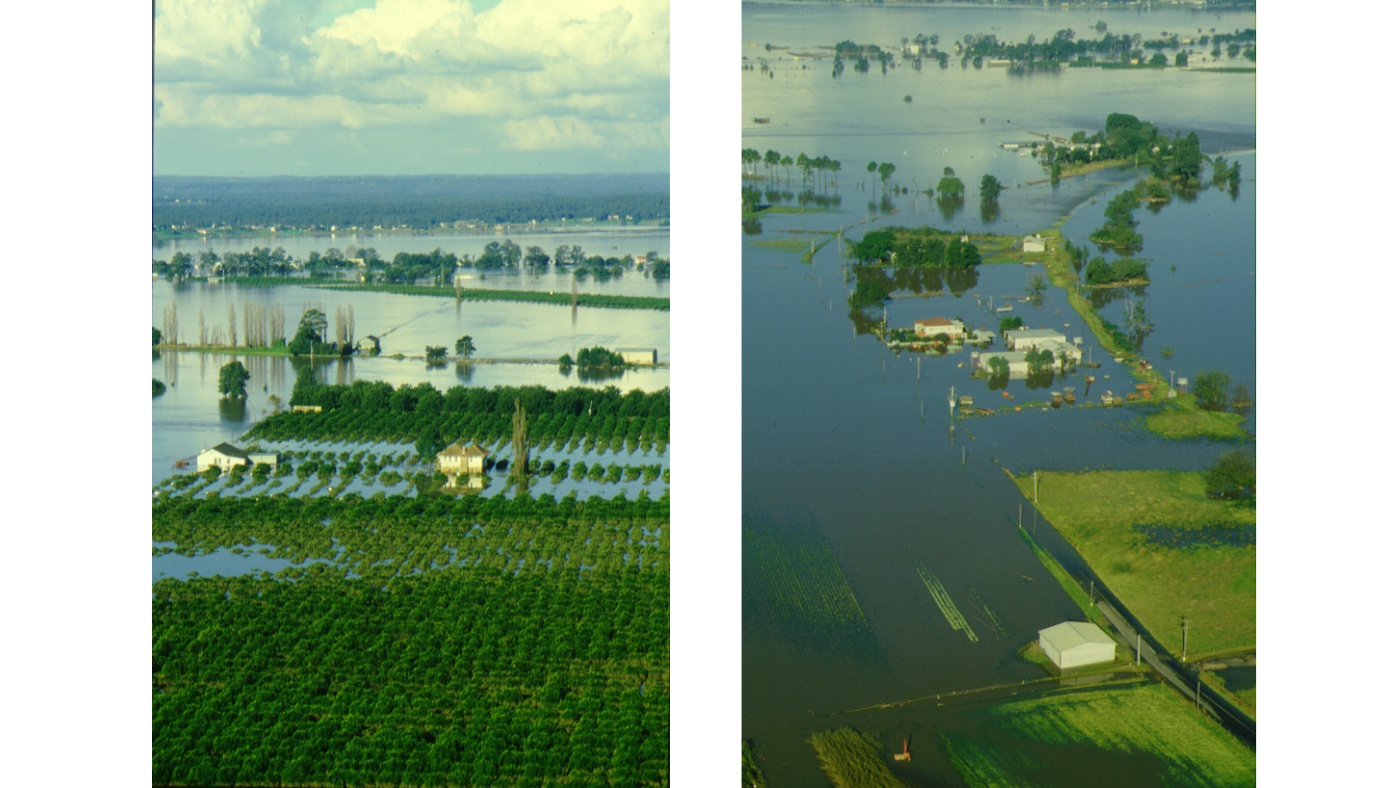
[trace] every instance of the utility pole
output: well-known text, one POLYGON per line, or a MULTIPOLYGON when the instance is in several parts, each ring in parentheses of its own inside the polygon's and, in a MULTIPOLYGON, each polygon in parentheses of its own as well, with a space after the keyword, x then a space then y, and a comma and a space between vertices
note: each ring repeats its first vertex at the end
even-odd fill
POLYGON ((1038 470, 1033 472, 1033 502, 1038 503, 1038 470))
POLYGON ((1186 661, 1187 651, 1188 621, 1187 616, 1182 616, 1183 643, 1181 660, 1184 666, 1186 661))
POLYGON ((1136 640, 1137 642, 1136 649, 1136 665, 1140 666, 1141 662, 1141 634, 1137 632, 1137 636, 1136 640))

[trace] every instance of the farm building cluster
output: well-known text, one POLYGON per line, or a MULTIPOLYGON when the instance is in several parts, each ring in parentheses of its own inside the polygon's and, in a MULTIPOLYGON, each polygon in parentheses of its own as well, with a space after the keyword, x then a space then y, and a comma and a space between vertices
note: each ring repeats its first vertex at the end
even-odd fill
POLYGON ((1076 338, 1074 342, 1067 341, 1066 335, 1052 329, 1039 329, 1021 328, 1007 331, 1004 336, 1009 350, 992 352, 972 353, 973 371, 986 369, 992 358, 1002 358, 1007 362, 1011 377, 1025 377, 1029 372, 1028 351, 1048 351, 1052 354, 1056 371, 1063 372, 1066 368, 1078 365, 1082 359, 1081 339, 1076 338))

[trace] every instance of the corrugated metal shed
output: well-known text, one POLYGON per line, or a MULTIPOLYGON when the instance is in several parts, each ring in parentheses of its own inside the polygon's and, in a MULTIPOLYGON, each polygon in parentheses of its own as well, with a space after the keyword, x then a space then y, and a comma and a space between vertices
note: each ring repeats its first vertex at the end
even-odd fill
POLYGON ((1116 646, 1112 638, 1096 625, 1086 622, 1067 621, 1039 631, 1039 644, 1054 664, 1063 669, 1112 661, 1115 657, 1116 646))

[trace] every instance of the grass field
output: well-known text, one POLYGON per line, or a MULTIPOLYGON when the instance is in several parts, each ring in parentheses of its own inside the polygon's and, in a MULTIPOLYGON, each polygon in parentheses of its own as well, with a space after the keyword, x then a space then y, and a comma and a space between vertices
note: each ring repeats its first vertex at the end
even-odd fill
MULTIPOLYGON (((1157 471, 1104 471, 1081 473, 1040 473, 1038 508, 1130 610, 1164 646, 1179 653, 1182 643, 1181 616, 1189 618, 1188 659, 1255 646, 1256 550, 1251 537, 1236 547, 1214 543, 1191 546, 1194 536, 1217 538, 1221 533, 1253 528, 1254 510, 1207 497, 1200 473, 1157 471)), ((1031 476, 1015 479, 1023 494, 1032 498, 1031 476)))
MULTIPOLYGON (((1254 510, 1207 497, 1202 474, 1158 470, 1111 470, 1102 473, 1041 473, 1039 510, 1162 644, 1178 653, 1182 647, 1182 616, 1190 617, 1189 658, 1254 647, 1254 544, 1184 546, 1195 536, 1254 526, 1254 510), (1134 526, 1149 526, 1155 537, 1134 526), (1176 540, 1162 540, 1162 533, 1175 536, 1176 540)), ((1022 475, 1015 483, 1028 498, 1032 497, 1032 479, 1022 475)))
POLYGON ((1145 421, 1149 431, 1170 439, 1186 439, 1204 437, 1215 440, 1236 440, 1247 435, 1240 426, 1245 417, 1235 413, 1206 411, 1197 406, 1192 398, 1178 397, 1157 411, 1146 416, 1145 421))
POLYGON ((871 737, 849 728, 814 733, 808 740, 815 750, 823 770, 836 788, 881 788, 885 786, 900 788, 905 784, 898 780, 882 758, 879 744, 871 737))
POLYGON ((1118 754, 1131 761, 1138 776, 1137 785, 1236 786, 1255 784, 1256 754, 1163 684, 1149 684, 1135 687, 1055 694, 997 705, 974 713, 990 723, 996 734, 980 738, 946 731, 939 736, 952 762, 969 785, 1030 786, 1044 784, 1051 770, 1061 771, 1076 760, 1075 751, 1086 748, 1118 754))

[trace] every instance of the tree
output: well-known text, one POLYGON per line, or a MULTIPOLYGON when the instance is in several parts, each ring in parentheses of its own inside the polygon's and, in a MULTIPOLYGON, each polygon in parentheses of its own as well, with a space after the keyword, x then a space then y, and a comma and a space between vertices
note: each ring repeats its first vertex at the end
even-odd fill
POLYGON ((514 461, 511 468, 511 475, 523 478, 528 474, 528 454, 527 415, 518 397, 515 401, 515 409, 512 420, 512 444, 514 452, 514 461))
POLYGON ((250 377, 249 373, 240 361, 232 361, 221 367, 219 375, 219 393, 226 398, 246 398, 246 384, 250 377))
POLYGON ((447 349, 445 346, 425 346, 426 359, 428 363, 441 363, 446 359, 447 349))
POLYGON ((982 178, 981 185, 981 198, 984 203, 989 202, 994 202, 998 200, 1000 192, 1004 190, 1004 186, 991 174, 987 174, 982 178))
POLYGON ((309 309, 303 314, 293 339, 288 345, 289 350, 295 355, 310 353, 314 355, 318 345, 323 345, 328 323, 325 313, 318 309, 309 309))
POLYGON ((160 344, 162 336, 161 331, 153 326, 153 347, 160 344))
MULTIPOLYGON (((950 174, 946 174, 940 180, 936 187, 936 192, 939 199, 951 201, 960 201, 964 198, 965 187, 962 181, 956 177, 950 174)), ((950 171, 945 168, 945 172, 950 171)))
POLYGON ((1256 474, 1255 458, 1250 452, 1243 450, 1233 450, 1221 456, 1212 467, 1204 472, 1207 494, 1213 497, 1252 502, 1255 496, 1256 474))
POLYGON ((465 335, 456 341, 455 346, 456 355, 462 359, 470 358, 475 351, 474 343, 471 336, 465 335))
POLYGON ((878 169, 882 183, 888 190, 890 178, 896 170, 896 165, 887 162, 879 165, 878 169))
POLYGON ((1225 411, 1228 405, 1228 392, 1230 381, 1229 375, 1220 371, 1209 370, 1198 372, 1195 379, 1191 384, 1191 392, 1195 397, 1199 406, 1203 409, 1209 411, 1225 411))

